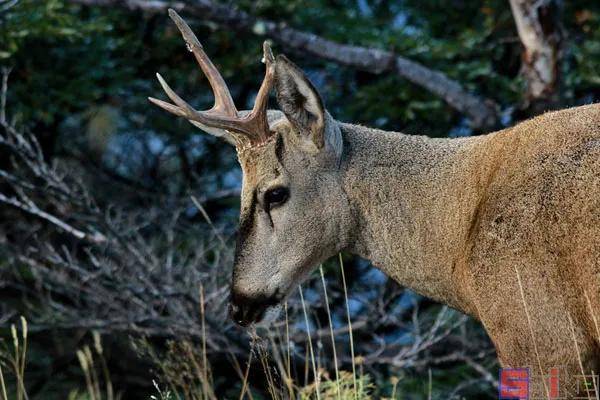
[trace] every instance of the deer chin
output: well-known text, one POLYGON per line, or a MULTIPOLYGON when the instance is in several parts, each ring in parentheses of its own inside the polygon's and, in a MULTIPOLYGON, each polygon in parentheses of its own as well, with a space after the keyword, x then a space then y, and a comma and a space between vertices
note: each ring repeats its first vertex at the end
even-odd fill
POLYGON ((279 318, 281 314, 282 308, 283 308, 281 304, 276 304, 278 305, 269 306, 265 309, 260 320, 256 321, 251 325, 258 327, 262 327, 267 328, 279 318))

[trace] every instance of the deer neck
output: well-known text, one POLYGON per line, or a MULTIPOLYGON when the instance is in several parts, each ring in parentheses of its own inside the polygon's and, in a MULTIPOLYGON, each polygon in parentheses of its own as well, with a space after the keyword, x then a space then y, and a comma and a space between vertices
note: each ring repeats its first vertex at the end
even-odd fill
POLYGON ((426 296, 476 316, 466 285, 470 229, 475 222, 477 205, 482 197, 482 183, 486 168, 482 167, 485 137, 458 139, 437 139, 376 130, 354 125, 340 124, 344 142, 344 151, 341 165, 344 187, 351 209, 353 231, 347 250, 369 260, 377 267, 400 284, 426 296))

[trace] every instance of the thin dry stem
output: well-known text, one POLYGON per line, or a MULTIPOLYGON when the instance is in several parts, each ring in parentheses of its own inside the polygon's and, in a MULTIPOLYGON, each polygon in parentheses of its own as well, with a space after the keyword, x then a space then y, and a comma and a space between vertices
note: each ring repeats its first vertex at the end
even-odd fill
POLYGON ((80 365, 84 373, 85 380, 88 394, 92 400, 97 400, 95 397, 94 386, 93 388, 92 378, 89 370, 92 366, 89 365, 86 356, 82 350, 77 350, 77 357, 80 363, 80 365))
MULTIPOLYGON (((515 270, 517 277, 519 287, 522 300, 524 307, 525 312, 527 319, 532 341, 538 364, 540 371, 540 375, 543 376, 544 372, 542 366, 535 337, 528 308, 526 301, 524 292, 519 272, 515 265, 515 270)), ((550 399, 550 393, 545 380, 543 380, 544 387, 548 398, 550 399)))
MULTIPOLYGON (((586 390, 587 392, 588 383, 587 385, 587 380, 580 353, 579 344, 578 346, 575 329, 570 313, 567 313, 568 319, 570 324, 571 330, 572 335, 578 362, 586 390)), ((589 394, 588 392, 588 399, 590 399, 589 394)), ((594 380, 593 378, 592 376, 592 380, 594 380)))
POLYGON ((586 299, 588 306, 590 310, 590 314, 594 323, 598 341, 599 344, 600 342, 600 326, 599 326, 597 318, 595 314, 589 297, 586 291, 584 289, 584 295, 586 299))
POLYGON ((208 369, 206 341, 205 313, 205 309, 204 288, 202 284, 201 284, 199 289, 200 299, 201 328, 202 334, 202 361, 203 365, 202 370, 203 377, 202 382, 202 388, 204 396, 204 400, 208 398, 208 387, 207 389, 208 381, 208 377, 207 373, 208 369))
POLYGON ((289 392, 290 398, 294 398, 294 392, 292 384, 291 367, 291 348, 289 330, 288 302, 286 300, 284 304, 285 316, 285 328, 286 354, 286 383, 289 392))
MULTIPOLYGON (((253 352, 252 350, 249 354, 249 358, 248 359, 243 381, 242 384, 242 389, 239 398, 239 400, 243 400, 245 394, 248 389, 248 380, 250 368, 252 363, 253 356, 253 352)), ((254 347, 253 344, 252 347, 254 347)))
POLYGON ((98 356, 100 360, 103 377, 105 382, 106 394, 107 400, 114 400, 115 396, 109 369, 105 358, 102 346, 100 335, 98 332, 93 332, 94 343, 94 347, 98 356))
POLYGON ((316 391, 317 400, 321 399, 320 398, 320 375, 316 367, 314 351, 310 334, 310 329, 307 311, 301 286, 298 287, 300 295, 305 322, 308 335, 307 335, 311 361, 312 366, 313 370, 313 374, 315 379, 316 391))
POLYGON ((344 292, 344 296, 346 307, 346 312, 348 324, 348 328, 350 343, 350 347, 352 363, 353 383, 354 387, 355 399, 357 395, 357 387, 356 370, 355 361, 354 346, 352 328, 348 298, 346 281, 345 276, 342 256, 340 252, 338 255, 339 259, 339 264, 341 272, 342 278, 342 283, 344 292))
POLYGON ((7 392, 3 374, 2 367, 0 363, 0 388, 2 391, 2 396, 3 394, 2 400, 8 400, 7 392))
POLYGON ((335 338, 328 297, 326 284, 323 270, 322 263, 319 268, 324 295, 326 311, 327 312, 330 335, 331 340, 335 372, 336 382, 336 388, 337 398, 341 399, 340 379, 338 363, 336 347, 335 338))

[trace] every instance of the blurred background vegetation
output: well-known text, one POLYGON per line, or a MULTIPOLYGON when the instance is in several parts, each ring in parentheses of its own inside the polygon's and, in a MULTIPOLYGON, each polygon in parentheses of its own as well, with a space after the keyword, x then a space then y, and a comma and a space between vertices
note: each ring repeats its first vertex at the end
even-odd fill
POLYGON ((241 173, 232 147, 147 103, 147 96, 162 97, 154 75, 158 70, 179 94, 200 110, 212 106, 212 92, 165 11, 171 5, 188 21, 228 83, 238 108, 250 108, 262 77, 261 42, 272 39, 275 53, 284 53, 301 66, 319 90, 330 113, 339 120, 408 133, 439 137, 475 135, 508 126, 545 110, 599 101, 600 95, 600 2, 579 0, 512 1, 532 13, 520 13, 505 0, 281 0, 235 1, 1 0, 0 5, 0 65, 7 80, 0 146, 0 327, 3 371, 11 399, 21 390, 10 367, 14 348, 10 326, 23 314, 29 322, 29 348, 24 385, 31 399, 110 398, 109 389, 125 398, 181 398, 285 398, 291 394, 286 376, 293 377, 297 397, 314 398, 335 378, 330 331, 334 333, 339 369, 355 372, 371 397, 434 398, 494 398, 497 370, 494 352, 478 324, 397 286, 364 261, 344 256, 349 299, 346 303, 337 259, 323 266, 329 298, 326 303, 319 273, 304 286, 304 303, 295 295, 289 303, 289 321, 254 341, 245 332, 231 325, 224 314, 235 234, 241 173), (522 43, 514 21, 527 18, 541 43, 537 53, 522 43), (355 358, 351 356, 345 304, 352 319, 355 358), (327 39, 336 51, 324 52, 311 45, 327 39), (550 81, 534 82, 538 73, 549 72, 550 81), (313 339, 315 357, 309 357, 308 336, 313 339), (322 381, 316 389, 312 360, 322 381), (353 51, 363 51, 356 60, 346 56, 353 51), (80 234, 56 225, 58 219, 80 234), (384 56, 376 59, 371 50, 383 50, 384 56), (331 330, 327 313, 328 304, 332 313, 331 330))

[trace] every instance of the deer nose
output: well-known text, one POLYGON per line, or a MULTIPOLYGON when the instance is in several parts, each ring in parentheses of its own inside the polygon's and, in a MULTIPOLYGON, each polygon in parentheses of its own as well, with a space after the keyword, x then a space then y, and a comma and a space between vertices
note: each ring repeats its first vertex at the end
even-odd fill
POLYGON ((255 303, 246 299, 246 301, 241 301, 234 296, 231 301, 229 305, 229 313, 232 320, 240 326, 245 327, 258 320, 261 316, 263 312, 261 305, 255 303))
POLYGON ((267 296, 261 295, 254 297, 239 294, 234 291, 231 296, 231 300, 229 306, 229 313, 234 322, 241 326, 245 327, 255 322, 259 322, 263 317, 268 307, 276 305, 279 301, 278 296, 267 296))
POLYGON ((246 326, 250 323, 247 318, 247 312, 242 305, 239 305, 231 301, 229 305, 229 313, 232 320, 236 323, 241 326, 246 326))

